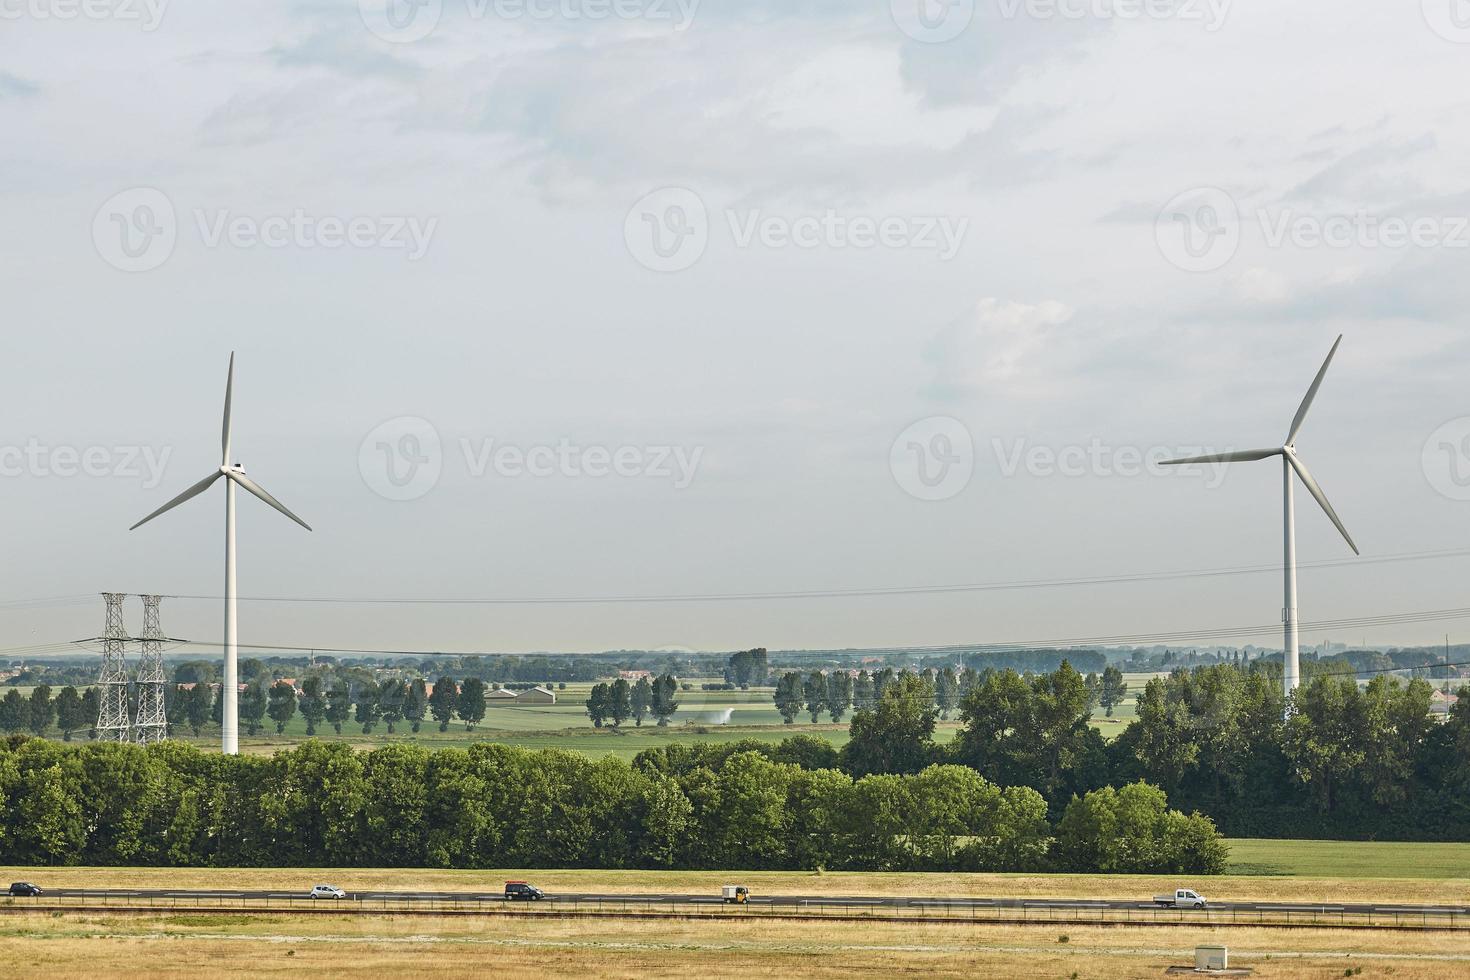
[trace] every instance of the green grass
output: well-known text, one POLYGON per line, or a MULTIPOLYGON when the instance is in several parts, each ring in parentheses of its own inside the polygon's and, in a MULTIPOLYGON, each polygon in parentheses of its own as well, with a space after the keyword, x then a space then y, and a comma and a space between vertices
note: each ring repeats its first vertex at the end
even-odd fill
POLYGON ((1235 875, 1276 875, 1323 878, 1379 878, 1462 879, 1470 877, 1470 843, 1417 843, 1298 840, 1231 839, 1229 872, 1235 875))

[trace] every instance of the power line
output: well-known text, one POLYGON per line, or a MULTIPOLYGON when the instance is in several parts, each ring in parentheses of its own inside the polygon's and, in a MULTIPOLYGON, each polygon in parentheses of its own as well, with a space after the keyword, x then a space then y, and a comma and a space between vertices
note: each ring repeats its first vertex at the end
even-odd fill
MULTIPOLYGON (((1062 578, 948 584, 719 593, 572 595, 560 596, 504 596, 453 598, 436 597, 240 596, 238 601, 268 603, 366 605, 526 605, 622 604, 792 600, 834 598, 860 598, 1026 590, 1219 577, 1281 571, 1279 563, 1186 570, 1157 571, 1062 578)), ((1333 559, 1299 563, 1299 568, 1330 568, 1382 564, 1470 556, 1470 548, 1396 553, 1382 556, 1333 559)), ((221 601, 223 596, 208 594, 163 594, 172 600, 221 601)), ((68 596, 41 600, 11 600, 17 604, 67 601, 68 596)))
MULTIPOLYGON (((1050 649, 1104 646, 1141 646, 1179 644, 1273 634, 1280 630, 1280 623, 1262 625, 1147 633, 1003 641, 986 641, 982 643, 892 648, 915 653, 943 653, 952 651, 1050 649)), ((1306 622, 1302 628, 1317 629, 1361 628, 1470 619, 1470 606, 1450 609, 1396 613, 1306 622)), ((402 657, 429 657, 508 656, 481 651, 413 650, 355 647, 330 647, 319 644, 269 643, 243 644, 239 647, 262 651, 305 652, 402 657)), ((181 646, 215 648, 219 641, 199 641, 178 638, 167 641, 181 646)), ((98 637, 75 641, 77 645, 96 642, 98 637)))

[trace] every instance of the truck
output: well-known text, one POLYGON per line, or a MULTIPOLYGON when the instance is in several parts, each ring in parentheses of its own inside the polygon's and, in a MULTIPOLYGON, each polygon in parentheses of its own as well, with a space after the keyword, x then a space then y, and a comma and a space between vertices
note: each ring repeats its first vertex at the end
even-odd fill
POLYGON ((1156 895, 1153 900, 1157 906, 1171 908, 1182 908, 1203 909, 1207 907, 1207 899, 1193 890, 1187 889, 1176 889, 1172 894, 1156 895))
POLYGON ((729 885, 724 885, 722 888, 722 898, 724 903, 729 904, 746 904, 749 899, 749 890, 747 886, 729 885))

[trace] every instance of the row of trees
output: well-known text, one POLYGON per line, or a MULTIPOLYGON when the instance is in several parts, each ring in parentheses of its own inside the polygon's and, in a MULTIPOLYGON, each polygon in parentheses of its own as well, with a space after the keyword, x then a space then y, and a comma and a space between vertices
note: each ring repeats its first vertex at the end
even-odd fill
MULTIPOLYGON (((439 677, 430 688, 423 679, 326 683, 321 676, 306 677, 299 691, 291 684, 279 681, 267 686, 261 683, 248 684, 238 697, 239 722, 247 735, 258 735, 269 718, 279 735, 298 713, 303 717, 309 737, 329 725, 339 735, 347 725, 355 725, 365 734, 371 734, 381 724, 390 735, 406 724, 415 734, 431 719, 443 733, 456 718, 472 731, 484 718, 488 705, 486 684, 474 676, 457 683, 452 677, 439 677)), ((197 684, 192 687, 175 687, 165 701, 169 724, 177 730, 189 729, 198 737, 207 723, 221 724, 222 706, 220 688, 197 684)))
MULTIPOLYGON (((996 672, 946 666, 938 669, 929 668, 916 675, 888 668, 870 675, 867 671, 814 671, 805 676, 796 672, 785 672, 778 681, 773 699, 786 724, 792 724, 805 710, 815 725, 825 711, 833 723, 840 723, 850 709, 871 709, 882 699, 884 691, 896 680, 905 676, 918 676, 923 686, 905 695, 926 701, 937 710, 941 719, 949 719, 960 703, 983 679, 996 672)), ((1102 707, 1109 718, 1115 708, 1125 700, 1129 687, 1119 667, 1109 666, 1100 674, 1088 674, 1084 681, 1090 708, 1102 707)))
POLYGON ((1222 869, 1226 851, 1208 819, 1169 811, 1163 791, 1142 785, 1079 801, 1054 825, 1035 790, 997 787, 964 766, 934 766, 912 775, 851 776, 835 769, 810 769, 770 757, 774 750, 734 752, 711 765, 666 772, 650 761, 592 760, 573 752, 524 750, 492 744, 434 751, 402 743, 359 754, 344 745, 313 742, 270 756, 220 756, 174 742, 141 747, 111 743, 74 746, 17 736, 0 743, 0 862, 22 865, 390 866, 920 870, 1214 872, 1222 869))
POLYGON ((61 731, 65 740, 70 741, 74 732, 91 730, 97 720, 99 708, 98 697, 95 689, 89 688, 80 693, 74 686, 63 687, 54 699, 50 685, 43 684, 33 688, 28 698, 12 687, 0 701, 0 731, 11 734, 27 731, 39 736, 44 735, 54 727, 61 731))
POLYGON ((1227 662, 1151 680, 1138 697, 1137 719, 1110 743, 1090 724, 1097 691, 1068 664, 1051 673, 1024 676, 1011 671, 986 671, 959 702, 960 731, 947 746, 932 739, 939 712, 926 679, 905 673, 886 686, 876 706, 857 712, 836 764, 852 775, 916 772, 934 763, 958 763, 1001 785, 1033 787, 1058 818, 1073 798, 1143 780, 1163 788, 1172 800, 1211 815, 1231 836, 1299 836, 1309 824, 1314 836, 1453 840, 1470 835, 1470 690, 1466 688, 1442 725, 1429 714, 1431 686, 1420 678, 1402 682, 1381 674, 1362 688, 1351 678, 1319 672, 1295 694, 1287 721, 1279 665, 1257 661, 1245 670, 1227 662))
POLYGON ((667 725, 679 706, 675 698, 679 687, 677 679, 666 673, 650 681, 647 677, 641 677, 632 683, 622 677, 610 683, 599 683, 593 687, 585 703, 587 713, 596 728, 607 726, 618 728, 631 717, 640 728, 645 717, 651 715, 660 727, 667 725))

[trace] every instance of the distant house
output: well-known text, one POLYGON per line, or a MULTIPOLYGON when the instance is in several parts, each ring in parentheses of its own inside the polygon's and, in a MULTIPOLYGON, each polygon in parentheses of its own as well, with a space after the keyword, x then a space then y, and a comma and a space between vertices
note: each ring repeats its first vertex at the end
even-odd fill
POLYGON ((652 680, 654 675, 650 670, 619 670, 619 678, 633 682, 642 679, 647 679, 652 680))
POLYGON ((1447 719, 1450 712, 1458 700, 1458 696, 1454 694, 1447 694, 1439 690, 1434 690, 1431 695, 1430 714, 1441 719, 1447 719))
POLYGON ((514 696, 517 704, 556 704, 556 694, 548 688, 538 686, 530 689, 519 692, 514 696))
POLYGON ((513 701, 517 700, 516 693, 502 688, 496 688, 486 692, 486 697, 487 701, 513 701))

